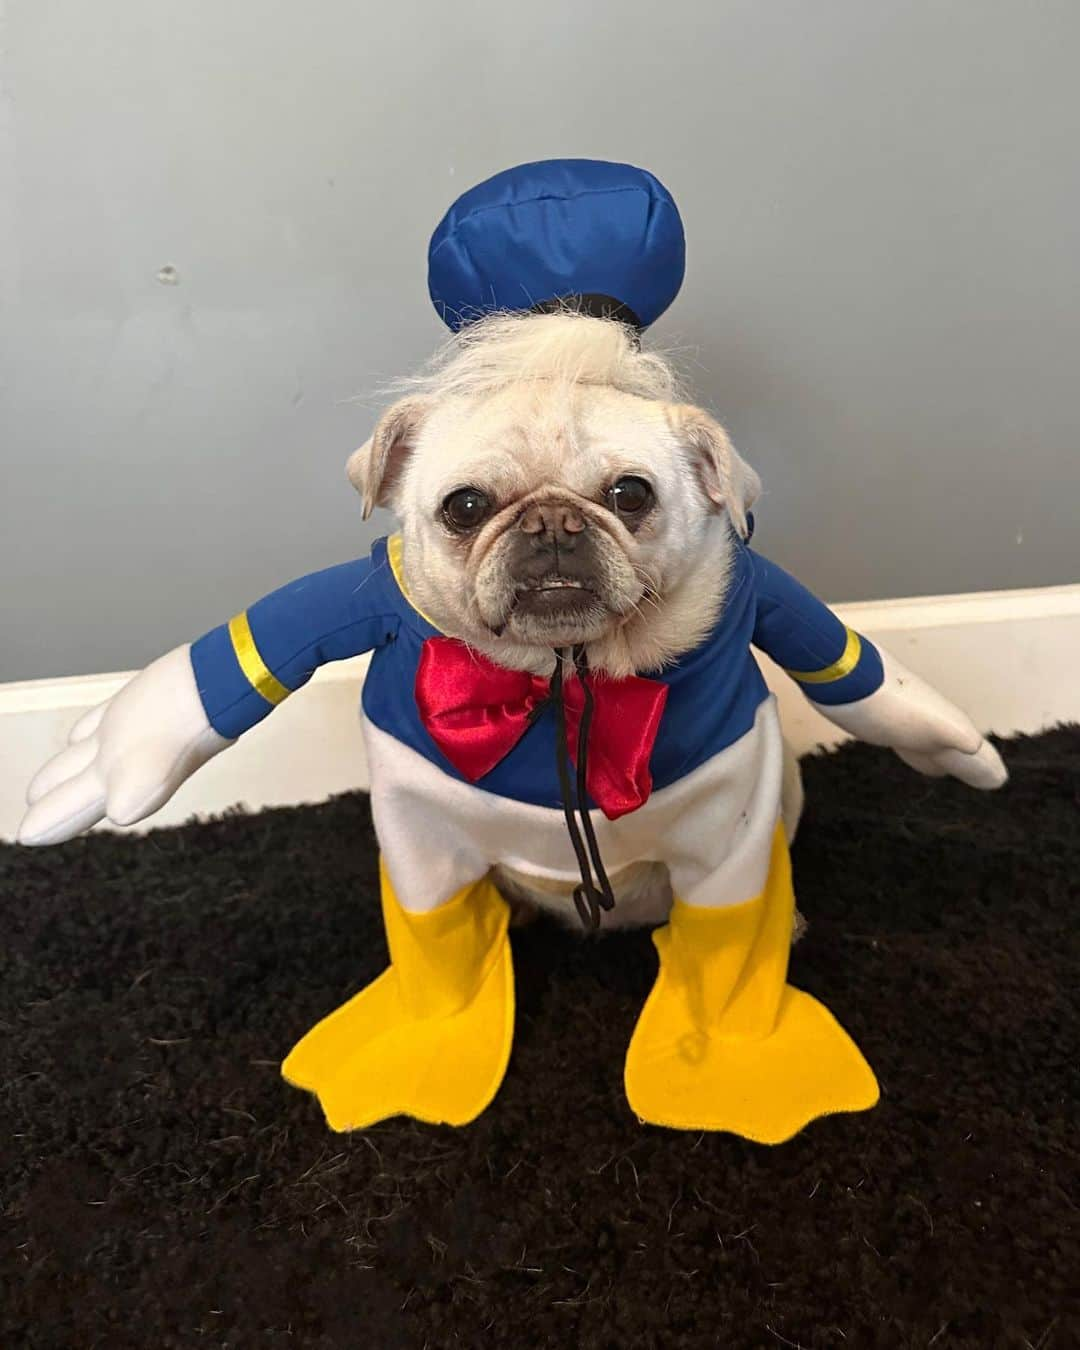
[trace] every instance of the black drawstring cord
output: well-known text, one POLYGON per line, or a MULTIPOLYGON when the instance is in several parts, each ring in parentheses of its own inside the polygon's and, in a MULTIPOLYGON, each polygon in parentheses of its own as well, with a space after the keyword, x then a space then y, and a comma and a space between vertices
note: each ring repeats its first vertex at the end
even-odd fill
POLYGON ((594 931, 599 927, 601 910, 610 911, 615 905, 614 893, 603 865, 588 808, 586 788, 588 741, 594 706, 594 696, 585 679, 588 667, 584 646, 570 652, 556 651, 556 667, 550 685, 550 698, 554 707, 556 726, 556 764, 566 825, 578 863, 582 882, 572 891, 575 906, 585 928, 594 931), (583 690, 584 704, 578 733, 577 758, 576 806, 584 832, 584 841, 576 818, 573 787, 571 782, 567 738, 563 667, 564 660, 572 660, 583 690))
MULTIPOLYGON (((600 909, 610 911, 615 905, 614 893, 602 860, 590 812, 587 808, 587 760, 590 730, 595 706, 594 694, 586 679, 589 669, 585 646, 579 646, 574 653, 575 669, 583 690, 584 704, 578 734, 577 757, 577 800, 597 887, 591 893, 600 909)), ((590 897, 589 908, 589 927, 598 928, 600 919, 590 897)), ((585 922, 581 904, 575 899, 579 914, 585 922)))

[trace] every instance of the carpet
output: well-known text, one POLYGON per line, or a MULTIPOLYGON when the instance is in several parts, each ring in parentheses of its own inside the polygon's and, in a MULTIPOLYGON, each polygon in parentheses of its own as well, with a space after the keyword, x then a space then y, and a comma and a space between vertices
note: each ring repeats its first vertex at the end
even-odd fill
POLYGON ((297 1037, 385 966, 369 805, 363 794, 130 838, 101 834, 46 851, 0 847, 0 1110, 3 1122, 0 1346, 33 1347, 513 1347, 805 1347, 1051 1350, 1080 1345, 1077 1140, 1080 727, 1003 744, 1014 780, 993 797, 917 777, 886 753, 858 746, 805 763, 808 808, 794 855, 797 896, 811 927, 792 957, 791 981, 823 999, 857 1039, 882 1081, 882 1104, 870 1114, 825 1118, 780 1148, 640 1126, 627 1107, 620 1082, 625 1046, 657 965, 647 933, 588 940, 544 922, 513 933, 519 1005, 514 1052, 501 1094, 476 1124, 459 1131, 397 1120, 356 1135, 330 1135, 314 1100, 282 1083, 277 1065, 297 1037))

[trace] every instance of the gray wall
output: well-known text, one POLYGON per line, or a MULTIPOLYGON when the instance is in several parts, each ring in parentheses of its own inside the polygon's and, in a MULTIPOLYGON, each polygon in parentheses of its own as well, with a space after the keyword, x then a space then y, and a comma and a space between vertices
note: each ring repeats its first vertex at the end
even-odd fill
POLYGON ((1055 583, 1078 580, 1078 184, 1080 6, 993 0, 551 0, 528 6, 500 0, 399 0, 380 6, 349 0, 0 0, 0 680, 135 667, 291 577, 362 551, 370 538, 341 472, 346 454, 368 434, 375 404, 360 396, 423 359, 442 332, 425 296, 425 240, 452 196, 513 161, 566 154, 635 160, 657 172, 679 200, 689 235, 688 285, 655 336, 684 349, 702 399, 717 409, 766 480, 758 543, 832 600, 1055 583))

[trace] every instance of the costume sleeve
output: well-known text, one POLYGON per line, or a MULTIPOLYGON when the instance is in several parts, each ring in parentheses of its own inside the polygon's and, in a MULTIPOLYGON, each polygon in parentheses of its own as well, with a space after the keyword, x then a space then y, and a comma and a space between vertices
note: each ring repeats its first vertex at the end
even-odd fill
POLYGON ((750 550, 757 600, 753 643, 771 657, 799 684, 810 701, 827 706, 847 704, 864 698, 880 688, 883 678, 882 660, 872 642, 845 626, 832 611, 783 569, 750 550))
POLYGON ((192 644, 191 657, 199 694, 211 725, 225 738, 234 739, 263 718, 278 704, 307 681, 319 666, 371 650, 394 638, 400 621, 379 582, 370 556, 327 569, 286 584, 192 644))

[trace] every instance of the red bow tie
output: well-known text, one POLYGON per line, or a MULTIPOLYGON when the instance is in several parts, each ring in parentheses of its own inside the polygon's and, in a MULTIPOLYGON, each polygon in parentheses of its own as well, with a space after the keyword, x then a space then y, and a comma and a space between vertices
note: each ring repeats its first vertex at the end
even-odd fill
MULTIPOLYGON (((433 636, 423 644, 415 684, 416 700, 423 724, 448 760, 471 782, 476 782, 496 766, 518 742, 550 695, 549 679, 504 669, 455 639, 433 636)), ((635 810, 648 799, 652 786, 649 761, 668 693, 667 685, 637 676, 614 680, 588 675, 595 701, 587 761, 587 792, 610 820, 635 810)), ((576 764, 578 732, 585 699, 579 678, 569 678, 562 687, 569 755, 576 764)))

